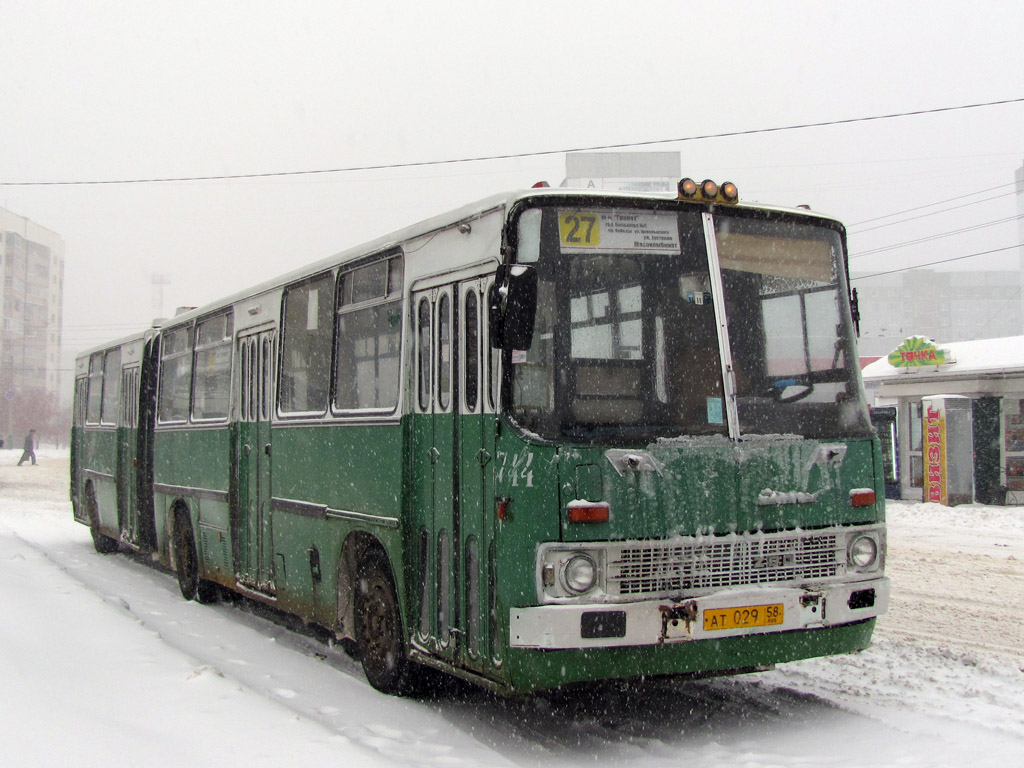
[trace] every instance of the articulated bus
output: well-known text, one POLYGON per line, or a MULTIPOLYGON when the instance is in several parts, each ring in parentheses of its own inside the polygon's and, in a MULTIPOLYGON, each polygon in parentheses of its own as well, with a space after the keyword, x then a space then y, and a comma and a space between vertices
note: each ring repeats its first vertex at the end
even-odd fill
POLYGON ((857 363, 843 226, 811 211, 739 204, 734 185, 685 180, 676 195, 600 193, 543 188, 495 197, 397 232, 81 355, 77 362, 71 489, 75 519, 90 527, 97 551, 134 550, 175 571, 183 597, 209 602, 228 589, 327 629, 360 659, 370 684, 387 693, 409 693, 429 666, 503 693, 531 692, 577 682, 664 675, 698 676, 762 670, 781 662, 863 649, 888 602, 882 454, 868 415, 857 363))

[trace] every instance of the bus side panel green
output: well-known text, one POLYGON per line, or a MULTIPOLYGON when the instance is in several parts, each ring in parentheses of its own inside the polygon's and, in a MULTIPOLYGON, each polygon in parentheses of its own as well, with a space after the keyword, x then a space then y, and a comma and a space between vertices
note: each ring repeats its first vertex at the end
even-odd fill
POLYGON ((175 496, 169 494, 154 492, 153 497, 156 540, 156 555, 159 562, 166 566, 170 567, 170 553, 171 527, 173 523, 172 506, 175 500, 175 496))
POLYGON ((117 492, 119 503, 121 526, 124 530, 126 540, 134 543, 138 543, 139 515, 139 500, 137 496, 138 470, 137 450, 138 440, 138 428, 119 427, 117 431, 118 450, 117 492))
POLYGON ((495 607, 496 641, 507 642, 509 609, 515 606, 535 605, 537 601, 537 583, 536 564, 538 543, 560 540, 558 451, 554 446, 528 443, 504 425, 497 440, 495 459, 493 463, 495 496, 508 500, 508 519, 497 523, 495 534, 495 571, 498 599, 495 607))
MULTIPOLYGON (((154 484, 176 486, 174 493, 154 492, 154 501, 158 558, 165 564, 169 563, 169 544, 173 522, 173 505, 180 500, 187 504, 192 518, 193 530, 201 547, 202 537, 199 525, 208 513, 210 524, 228 530, 228 501, 207 499, 204 506, 197 491, 210 491, 225 495, 229 492, 230 456, 230 431, 225 425, 217 428, 167 429, 157 431, 154 436, 154 484)), ((199 558, 205 565, 206 559, 200 551, 199 558)))
POLYGON ((196 532, 199 539, 198 550, 203 562, 206 577, 228 585, 234 585, 234 571, 229 520, 229 505, 227 501, 204 498, 198 500, 198 528, 196 532))
POLYGON ((400 426, 393 424, 381 425, 345 425, 275 428, 273 432, 273 459, 272 480, 274 497, 325 504, 331 508, 398 519, 400 514, 402 443, 400 426))
POLYGON ((407 496, 403 529, 408 545, 405 569, 406 581, 411 586, 404 597, 407 615, 407 635, 411 637, 417 634, 422 637, 437 637, 437 600, 434 592, 437 584, 437 539, 434 528, 434 465, 431 460, 434 443, 434 419, 432 415, 413 414, 404 418, 403 423, 408 435, 406 465, 408 469, 406 479, 407 496), (427 537, 425 566, 420 562, 421 539, 427 537), (425 598, 427 604, 421 605, 425 598))
POLYGON ((155 436, 154 459, 154 483, 178 486, 185 488, 228 492, 230 464, 230 432, 225 424, 223 427, 158 431, 155 436))
POLYGON ((88 427, 83 430, 82 442, 81 469, 85 483, 93 487, 97 504, 100 526, 103 533, 116 539, 120 537, 118 518, 116 487, 117 459, 117 433, 113 428, 88 427))
POLYGON ((117 509, 117 489, 115 480, 97 477, 93 479, 95 496, 99 514, 100 529, 108 535, 116 538, 120 536, 117 509))
POLYGON ((503 524, 497 519, 496 453, 497 433, 497 419, 489 415, 483 419, 483 437, 486 453, 483 471, 483 527, 486 546, 481 547, 481 569, 487 602, 481 605, 482 619, 481 636, 485 638, 483 648, 493 661, 503 656, 507 631, 502 622, 503 618, 499 602, 500 588, 496 578, 496 570, 498 554, 497 541, 498 528, 503 524))
POLYGON ((411 637, 425 626, 427 635, 437 636, 436 618, 437 600, 430 600, 426 608, 427 617, 421 617, 422 608, 420 604, 424 589, 431 596, 434 592, 421 582, 420 543, 422 535, 428 536, 427 563, 423 568, 430 583, 436 583, 436 540, 433 536, 433 474, 430 452, 433 446, 433 419, 431 415, 413 414, 405 417, 403 423, 408 436, 406 462, 407 469, 406 482, 407 493, 404 526, 405 539, 408 543, 406 560, 404 568, 405 582, 410 585, 403 604, 407 607, 407 621, 406 634, 411 637))
POLYGON ((273 519, 273 532, 275 552, 275 582, 278 607, 304 617, 314 619, 327 626, 332 626, 336 611, 331 611, 323 603, 336 604, 337 575, 336 568, 329 567, 330 553, 340 553, 344 537, 350 527, 343 522, 322 517, 311 517, 287 512, 275 511, 273 519), (318 553, 320 580, 316 579, 313 570, 312 550, 318 553))
POLYGON ((494 493, 492 480, 494 417, 482 413, 460 416, 459 482, 463 572, 461 605, 465 621, 464 664, 477 671, 487 672, 492 654, 490 632, 491 622, 488 609, 492 602, 488 563, 489 547, 494 535, 495 515, 494 493))
POLYGON ((570 683, 611 679, 678 674, 723 672, 765 666, 808 658, 847 653, 863 649, 869 645, 875 622, 871 620, 834 627, 658 645, 599 649, 552 650, 515 649, 506 660, 512 691, 520 693, 551 688, 570 683))
MULTIPOLYGON (((272 441, 272 486, 274 498, 323 505, 332 510, 401 520, 403 439, 401 426, 394 424, 335 424, 317 427, 305 426, 274 427, 272 441)), ((277 510, 273 512, 273 543, 275 554, 275 576, 279 602, 302 615, 314 616, 330 627, 335 617, 337 598, 337 570, 344 538, 354 529, 368 531, 384 545, 397 572, 402 573, 400 529, 372 522, 301 515, 277 510), (321 582, 314 581, 309 551, 315 546, 320 560, 321 582)), ((398 579, 399 599, 403 598, 402 579, 398 579)))

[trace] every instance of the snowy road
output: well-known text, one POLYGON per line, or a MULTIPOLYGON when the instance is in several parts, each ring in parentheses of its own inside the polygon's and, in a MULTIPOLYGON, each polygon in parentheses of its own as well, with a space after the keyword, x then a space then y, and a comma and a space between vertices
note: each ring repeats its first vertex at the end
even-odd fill
POLYGON ((72 522, 67 493, 67 458, 42 453, 39 467, 14 468, 17 454, 0 450, 0 714, 0 759, 5 765, 104 766, 120 754, 140 765, 278 766, 299 760, 317 765, 498 766, 502 765, 759 766, 1024 766, 1024 509, 896 504, 891 505, 889 574, 893 580, 892 612, 881 620, 874 647, 859 655, 794 663, 764 674, 699 682, 662 681, 634 686, 607 686, 522 700, 505 701, 462 686, 422 702, 382 696, 368 686, 358 665, 340 651, 237 604, 207 606, 181 601, 174 578, 123 555, 97 556, 85 528, 72 522))

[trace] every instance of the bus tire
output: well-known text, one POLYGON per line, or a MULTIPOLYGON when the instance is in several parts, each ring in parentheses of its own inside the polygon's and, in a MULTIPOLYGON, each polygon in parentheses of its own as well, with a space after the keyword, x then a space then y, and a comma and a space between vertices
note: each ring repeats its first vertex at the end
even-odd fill
POLYGON ((101 533, 99 525, 98 507, 94 488, 91 483, 86 486, 86 504, 90 530, 95 552, 102 554, 110 554, 118 551, 119 545, 118 541, 101 533))
POLYGON ((386 694, 403 695, 410 693, 412 688, 412 665, 407 656, 398 601, 385 557, 378 551, 370 551, 360 560, 355 587, 355 607, 356 641, 360 660, 368 681, 376 689, 386 694))
POLYGON ((198 557, 191 523, 186 510, 179 510, 175 517, 173 537, 174 549, 174 563, 180 591, 184 599, 191 600, 206 604, 216 602, 218 596, 216 585, 199 577, 198 557))

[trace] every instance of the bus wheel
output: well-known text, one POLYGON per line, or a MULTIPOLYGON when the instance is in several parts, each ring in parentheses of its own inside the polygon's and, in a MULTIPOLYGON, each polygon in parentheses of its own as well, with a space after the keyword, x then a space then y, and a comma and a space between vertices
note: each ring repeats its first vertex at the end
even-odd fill
POLYGON ((86 504, 91 536, 96 552, 103 554, 109 554, 117 552, 119 547, 118 541, 100 532, 99 524, 98 507, 93 486, 89 484, 86 490, 86 504))
POLYGON ((174 562, 180 591, 185 600, 195 600, 201 603, 212 603, 217 601, 217 588, 215 584, 200 578, 198 567, 198 559, 192 527, 186 512, 179 512, 176 516, 173 535, 174 551, 174 562))
POLYGON ((411 665, 406 656, 399 606, 386 562, 380 553, 370 552, 359 564, 355 598, 356 618, 356 636, 360 661, 370 685, 384 693, 402 695, 411 692, 411 665))

